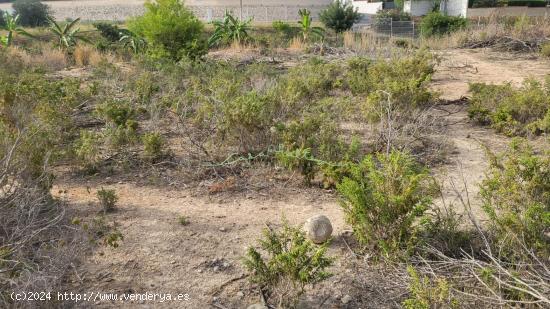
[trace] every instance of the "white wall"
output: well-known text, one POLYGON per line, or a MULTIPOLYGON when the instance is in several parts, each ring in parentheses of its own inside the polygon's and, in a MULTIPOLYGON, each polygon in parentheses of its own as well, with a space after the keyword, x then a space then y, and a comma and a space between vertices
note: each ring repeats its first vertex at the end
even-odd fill
POLYGON ((358 12, 362 14, 376 14, 377 12, 383 8, 383 2, 370 2, 363 0, 353 0, 352 3, 353 7, 358 9, 358 12))
POLYGON ((466 17, 468 9, 468 0, 445 0, 441 2, 441 11, 451 16, 459 16, 466 17))
POLYGON ((423 16, 427 14, 433 9, 434 5, 434 1, 430 0, 412 0, 414 1, 409 0, 404 2, 404 12, 411 14, 413 16, 423 16))

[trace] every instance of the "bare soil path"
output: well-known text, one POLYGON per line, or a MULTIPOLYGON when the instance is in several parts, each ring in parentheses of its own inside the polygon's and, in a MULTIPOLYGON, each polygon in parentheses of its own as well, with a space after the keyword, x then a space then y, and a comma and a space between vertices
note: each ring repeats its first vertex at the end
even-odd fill
MULTIPOLYGON (((244 308, 250 304, 260 302, 257 291, 252 290, 243 275, 241 260, 247 246, 253 245, 267 223, 280 224, 283 215, 292 224, 302 224, 310 215, 325 214, 333 221, 335 240, 330 247, 330 254, 339 257, 332 271, 335 275, 318 289, 308 292, 312 308, 374 308, 393 307, 389 295, 379 291, 384 280, 371 273, 357 275, 361 269, 340 236, 349 230, 334 194, 317 189, 307 189, 286 184, 295 180, 281 180, 274 176, 273 184, 263 189, 209 194, 207 190, 194 190, 181 183, 163 187, 142 185, 117 179, 107 179, 79 182, 69 178, 59 178, 53 191, 65 199, 78 208, 84 217, 91 217, 99 212, 94 192, 101 187, 115 188, 119 197, 119 210, 108 218, 116 222, 125 239, 117 249, 102 246, 90 253, 76 270, 70 284, 74 291, 90 291, 108 293, 160 293, 189 294, 190 300, 177 302, 123 302, 101 301, 77 304, 78 307, 120 308, 212 308, 244 308), (183 215, 189 220, 189 225, 181 225, 177 219, 183 215), (344 305, 341 300, 344 295, 351 295, 351 301, 344 305)), ((454 50, 441 53, 442 61, 434 78, 433 88, 441 91, 444 98, 454 100, 467 95, 468 82, 501 82, 510 81, 517 84, 530 75, 539 78, 550 72, 550 64, 536 59, 501 59, 485 51, 454 50)), ((464 103, 443 106, 441 117, 450 124, 447 138, 457 147, 450 156, 448 165, 436 168, 435 173, 439 179, 451 179, 459 185, 465 178, 471 196, 475 201, 476 187, 487 165, 481 142, 493 149, 502 149, 508 140, 489 129, 476 126, 468 121, 464 103)), ((457 196, 447 186, 446 194, 451 201, 457 196)))
MULTIPOLYGON (((525 79, 532 78, 543 80, 550 72, 550 62, 532 56, 507 54, 499 53, 484 49, 473 50, 448 50, 440 53, 441 61, 433 78, 432 88, 441 93, 441 98, 452 101, 457 101, 469 95, 469 83, 481 82, 499 84, 509 82, 516 86, 520 86, 525 79)), ((451 202, 456 206, 460 207, 455 190, 451 187, 451 182, 458 188, 462 195, 466 196, 465 186, 467 188, 475 214, 482 216, 478 202, 475 198, 478 192, 479 181, 483 178, 487 165, 484 145, 493 151, 503 151, 511 139, 493 132, 490 128, 481 127, 468 120, 466 102, 444 106, 441 115, 449 124, 446 138, 455 146, 455 150, 448 159, 450 164, 438 168, 434 171, 440 180, 446 182, 445 193, 448 198, 447 202, 451 202)), ((548 147, 548 143, 542 141, 543 147, 548 147)))

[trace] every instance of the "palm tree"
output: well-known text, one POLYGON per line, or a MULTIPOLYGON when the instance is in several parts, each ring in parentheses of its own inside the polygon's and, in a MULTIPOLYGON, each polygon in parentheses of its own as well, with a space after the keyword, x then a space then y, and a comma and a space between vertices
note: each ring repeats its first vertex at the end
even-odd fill
POLYGON ((324 29, 320 27, 316 27, 312 26, 312 21, 311 12, 307 9, 304 8, 299 10, 299 14, 301 18, 301 19, 298 23, 301 25, 303 38, 304 41, 308 41, 311 35, 317 36, 321 38, 324 38, 324 29))
POLYGON ((14 16, 8 13, 9 12, 4 12, 5 25, 1 28, 8 32, 6 36, 1 38, 0 41, 3 45, 7 47, 11 46, 13 42, 14 34, 24 35, 25 36, 32 37, 32 35, 25 31, 22 27, 18 26, 19 14, 14 16))
POLYGON ((62 49, 69 50, 77 45, 79 40, 84 42, 91 43, 87 38, 80 34, 80 28, 74 28, 80 20, 80 18, 78 18, 73 21, 66 24, 62 28, 54 19, 49 19, 50 26, 49 29, 57 38, 58 44, 62 49))

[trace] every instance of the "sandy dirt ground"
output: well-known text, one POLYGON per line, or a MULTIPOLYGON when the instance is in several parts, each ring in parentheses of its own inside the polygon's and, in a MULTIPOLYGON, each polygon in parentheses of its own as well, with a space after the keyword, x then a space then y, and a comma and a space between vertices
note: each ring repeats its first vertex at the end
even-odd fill
MULTIPOLYGON (((265 177, 267 185, 249 186, 245 189, 209 193, 207 189, 215 183, 202 183, 203 189, 194 188, 182 181, 175 181, 166 186, 145 185, 143 181, 144 176, 137 174, 131 179, 76 180, 68 176, 60 176, 53 191, 65 200, 84 218, 97 214, 95 191, 102 187, 115 189, 120 197, 118 212, 109 215, 109 219, 115 221, 125 238, 117 249, 100 246, 84 257, 69 281, 68 288, 83 292, 90 291, 108 293, 189 293, 190 301, 166 302, 126 302, 96 301, 79 303, 76 307, 121 308, 241 308, 260 301, 258 292, 249 284, 240 262, 247 246, 253 245, 266 224, 280 225, 283 215, 291 224, 301 224, 311 215, 324 214, 330 218, 334 227, 334 238, 329 253, 338 258, 332 271, 335 275, 320 286, 307 292, 308 301, 303 308, 374 308, 393 307, 391 287, 384 287, 384 279, 367 269, 365 262, 355 259, 345 240, 351 228, 346 225, 335 194, 319 189, 294 186, 297 180, 278 170, 265 177), (179 215, 188 218, 189 224, 184 226, 178 223, 179 215)), ((528 76, 539 78, 550 71, 550 64, 536 59, 499 58, 498 54, 480 50, 454 50, 441 53, 442 61, 434 77, 433 88, 442 92, 442 98, 456 100, 468 95, 468 82, 474 81, 519 83, 528 76)), ((448 138, 455 146, 447 164, 436 168, 433 173, 440 179, 452 179, 460 189, 462 178, 466 181, 472 202, 476 203, 477 186, 487 165, 481 143, 499 151, 509 140, 489 130, 469 123, 463 102, 442 106, 441 118, 449 124, 448 138)), ((450 203, 457 197, 448 185, 444 191, 450 203)), ((238 183, 229 183, 228 187, 240 188, 238 183)), ((255 178, 245 176, 250 184, 255 178)))

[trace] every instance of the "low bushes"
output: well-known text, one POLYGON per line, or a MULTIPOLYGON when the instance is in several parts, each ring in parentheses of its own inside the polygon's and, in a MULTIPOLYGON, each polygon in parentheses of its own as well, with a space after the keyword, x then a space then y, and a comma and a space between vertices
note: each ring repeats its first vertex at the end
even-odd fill
POLYGON ((479 83, 471 84, 472 97, 468 111, 470 118, 481 124, 490 125, 498 131, 509 136, 546 133, 550 132, 550 79, 544 84, 534 80, 526 80, 520 88, 515 88, 509 84, 499 85, 491 85, 479 83))
POLYGON ((467 19, 461 17, 449 16, 443 14, 439 12, 431 12, 422 19, 420 27, 422 36, 427 37, 435 36, 439 36, 451 33, 462 29, 467 26, 467 19))

